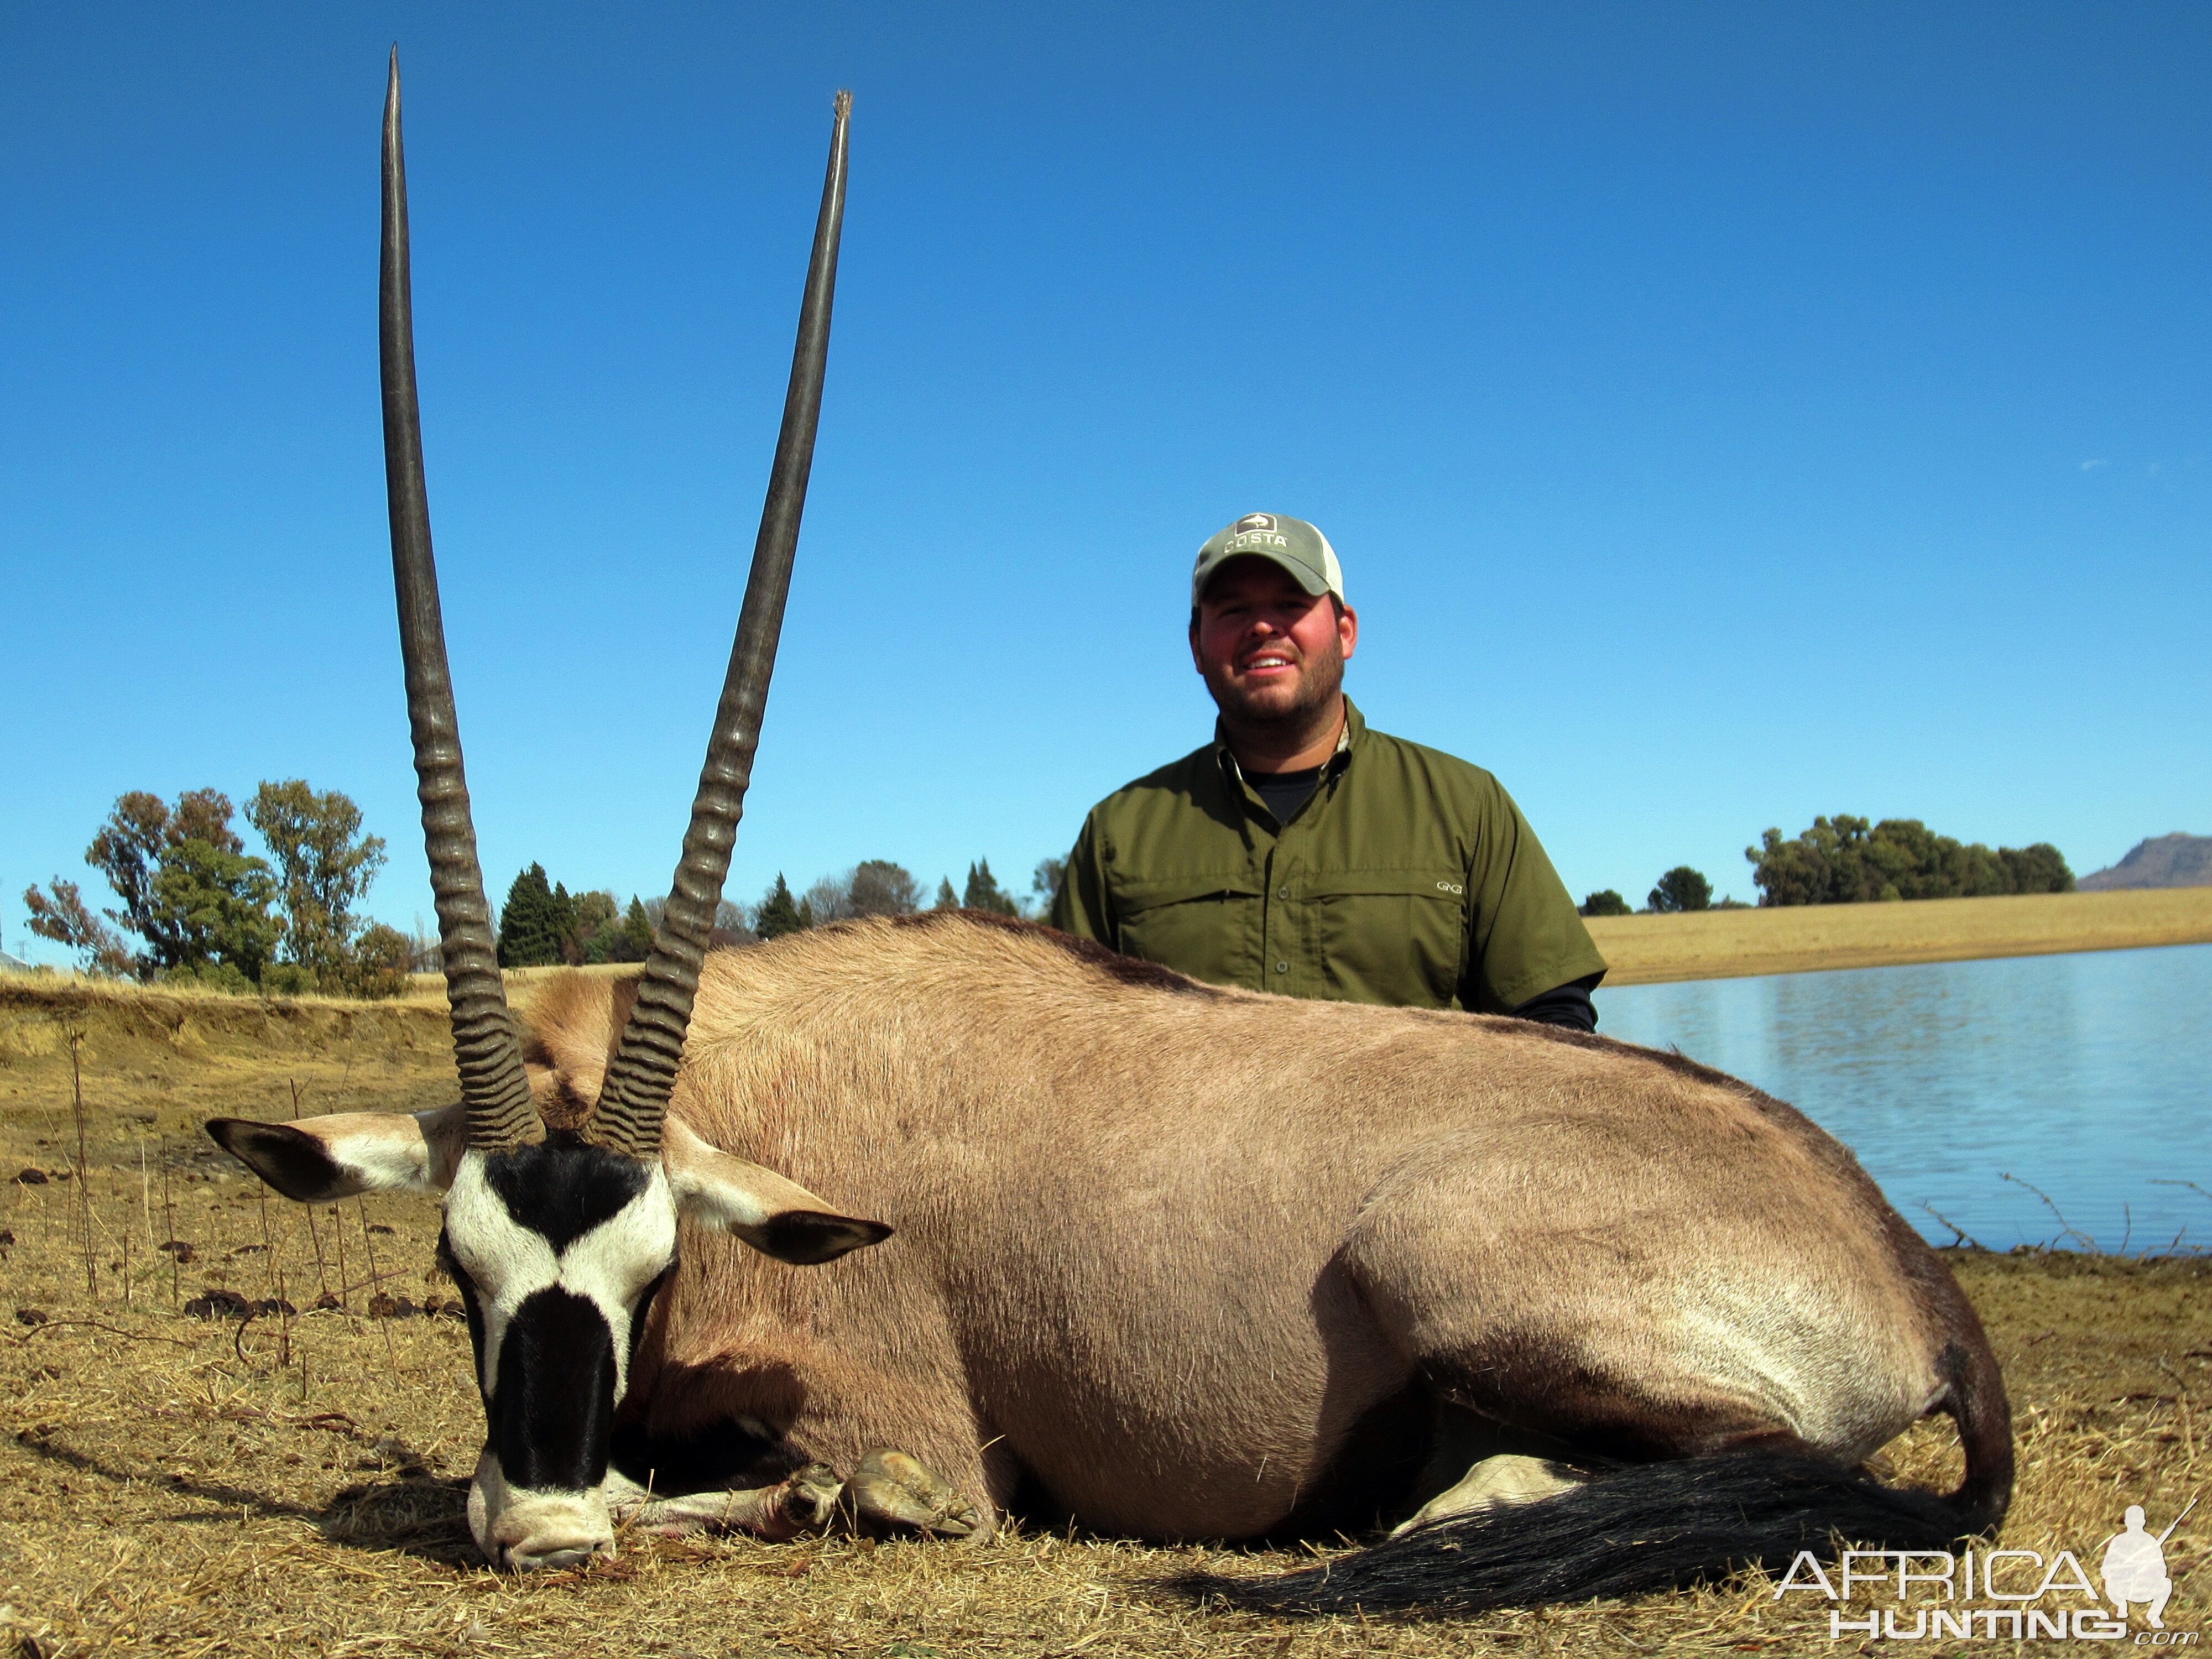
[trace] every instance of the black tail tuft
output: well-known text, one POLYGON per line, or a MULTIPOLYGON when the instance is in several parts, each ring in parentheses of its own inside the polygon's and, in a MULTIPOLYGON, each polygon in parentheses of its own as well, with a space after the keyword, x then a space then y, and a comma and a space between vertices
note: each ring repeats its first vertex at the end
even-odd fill
POLYGON ((1421 1610, 1448 1613, 1635 1595, 1720 1575, 1759 1560, 1780 1569, 1801 1549, 1832 1559, 1838 1535, 1854 1545, 1942 1550, 1974 1527, 1955 1501, 1929 1492, 1887 1487, 1866 1474, 1796 1453, 1745 1452, 1723 1457, 1638 1465, 1536 1502, 1439 1522, 1320 1567, 1259 1580, 1195 1572, 1171 1582, 1179 1591, 1219 1597, 1238 1607, 1290 1613, 1421 1610))

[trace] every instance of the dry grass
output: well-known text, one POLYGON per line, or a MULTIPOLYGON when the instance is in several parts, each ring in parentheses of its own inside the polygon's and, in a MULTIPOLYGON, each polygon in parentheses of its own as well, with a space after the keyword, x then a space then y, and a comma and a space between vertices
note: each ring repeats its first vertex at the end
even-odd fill
POLYGON ((2212 887, 1740 910, 1590 919, 1589 931, 1611 966, 1606 983, 1613 986, 1829 969, 2212 942, 2212 887))
MULTIPOLYGON (((372 1297, 443 1299, 429 1267, 437 1217, 427 1201, 383 1200, 309 1212, 263 1197, 196 1129, 214 1111, 286 1117, 296 1080, 307 1112, 447 1098, 451 1076, 441 1019, 418 1011, 89 994, 43 1005, 0 997, 0 1653, 331 1654, 834 1655, 884 1659, 964 1656, 1298 1656, 1832 1651, 1819 1607, 1794 1597, 1778 1607, 1760 1577, 1645 1601, 1432 1622, 1285 1621, 1194 1608, 1149 1586, 1206 1553, 1020 1531, 987 1548, 855 1540, 628 1541, 618 1561, 587 1574, 504 1580, 480 1567, 467 1540, 459 1487, 482 1434, 462 1325, 445 1316, 369 1317, 372 1297), (202 1321, 178 1307, 213 1290, 311 1309, 326 1286, 344 1309, 202 1321), (85 1081, 87 1170, 78 1174, 67 1030, 76 1029, 85 1081), (189 1263, 150 1248, 173 1238, 191 1248, 189 1263), (25 1167, 49 1175, 43 1185, 7 1179, 25 1167), (84 1276, 88 1212, 94 1288, 84 1276)), ((1993 1329, 2019 1414, 2022 1475, 2008 1543, 2088 1554, 2139 1501, 2160 1527, 2202 1484, 2212 1382, 2212 1263, 1960 1255, 1954 1264, 1993 1329)), ((2193 1630, 2206 1612, 2203 1566, 2212 1524, 2201 1509, 2167 1547, 2179 1586, 2167 1625, 2193 1630)), ((1948 1429, 1928 1426, 1892 1450, 1903 1476, 1942 1481, 1956 1474, 1948 1429)), ((1229 1571, 1279 1570, 1297 1557, 1213 1552, 1229 1571)))

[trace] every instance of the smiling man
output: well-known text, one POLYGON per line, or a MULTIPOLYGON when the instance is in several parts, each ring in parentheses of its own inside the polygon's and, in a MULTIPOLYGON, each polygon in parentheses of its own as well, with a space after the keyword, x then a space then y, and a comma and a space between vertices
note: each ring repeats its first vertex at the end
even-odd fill
POLYGON ((1316 527, 1295 518, 1254 513, 1206 541, 1193 569, 1192 657, 1220 713, 1212 743, 1115 793, 1091 810, 1072 853, 1051 919, 1062 930, 1212 982, 1297 996, 1512 1014, 1589 1030, 1596 1024, 1589 994, 1607 968, 1532 830, 1493 776, 1455 757, 1368 729, 1341 688, 1359 633, 1334 551, 1316 527))

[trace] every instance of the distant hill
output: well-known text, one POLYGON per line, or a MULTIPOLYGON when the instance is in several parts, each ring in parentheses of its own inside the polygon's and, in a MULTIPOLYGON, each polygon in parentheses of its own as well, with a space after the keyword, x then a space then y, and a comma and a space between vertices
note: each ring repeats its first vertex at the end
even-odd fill
POLYGON ((2171 888, 2212 885, 2212 837, 2176 833, 2141 842, 2115 866, 2078 878, 2076 890, 2088 891, 2128 889, 2171 888))

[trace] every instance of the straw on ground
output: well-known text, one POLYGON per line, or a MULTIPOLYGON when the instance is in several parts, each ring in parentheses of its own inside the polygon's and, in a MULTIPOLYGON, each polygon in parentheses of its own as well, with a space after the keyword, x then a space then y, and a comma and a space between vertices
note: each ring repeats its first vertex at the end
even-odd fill
MULTIPOLYGON (((1759 1577, 1641 1601, 1388 1626, 1341 1619, 1302 1626, 1194 1607, 1151 1586, 1203 1559, 1226 1571, 1280 1571, 1297 1553, 1165 1548, 1024 1529, 987 1548, 855 1539, 626 1540, 619 1560, 592 1573, 511 1580, 483 1570, 466 1535, 462 1488, 483 1433, 464 1328, 431 1261, 438 1215, 428 1201, 374 1198, 337 1231, 361 1231, 340 1272, 312 1210, 271 1205, 198 1130, 204 1116, 427 1105, 454 1097, 443 1021, 418 1010, 87 992, 46 1007, 0 996, 0 1652, 351 1653, 810 1656, 930 1659, 969 1655, 1338 1656, 1829 1651, 1823 1610, 1773 1599, 1759 1577), (120 1233, 151 1210, 139 1140, 161 1186, 167 1249, 121 1257, 120 1233), (86 1131, 81 1174, 64 1019, 79 1028, 86 1131), (283 1290, 326 1279, 348 1307, 284 1313, 283 1290), (92 1293, 84 1279, 85 1216, 98 1249, 92 1293)), ((2207 1405, 2212 1405, 2212 1263, 1960 1253, 1952 1260, 1990 1328, 2018 1414, 2021 1476, 2007 1543, 2089 1556, 2139 1502, 2161 1528, 2204 1483, 2207 1405)), ((2197 1629, 2206 1610, 2206 1536, 2193 1518, 2168 1541, 2172 1629, 2197 1629)), ((1897 1478, 1950 1485, 1959 1463, 1948 1423, 1921 1427, 1890 1449, 1897 1478)))

